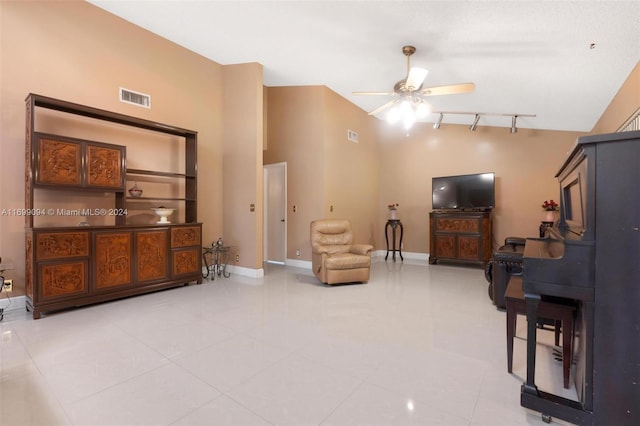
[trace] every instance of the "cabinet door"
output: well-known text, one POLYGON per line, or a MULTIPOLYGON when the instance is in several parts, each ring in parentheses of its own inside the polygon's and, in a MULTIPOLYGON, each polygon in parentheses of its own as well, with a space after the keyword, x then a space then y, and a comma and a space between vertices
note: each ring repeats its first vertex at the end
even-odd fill
POLYGON ((480 251, 480 236, 458 236, 458 258, 466 260, 481 260, 480 251))
POLYGON ((80 143, 71 141, 50 139, 45 137, 38 139, 37 157, 36 180, 36 184, 45 184, 69 186, 82 186, 81 157, 82 159, 82 147, 80 143))
POLYGON ((135 233, 136 255, 136 281, 140 282, 160 280, 164 279, 168 277, 168 266, 169 262, 168 255, 168 229, 160 230, 139 231, 135 233))
POLYGON ((74 261, 59 261, 42 263, 38 265, 38 278, 39 300, 44 302, 76 297, 88 293, 87 278, 87 260, 76 260, 74 261))
POLYGON ((132 253, 132 236, 131 232, 105 232, 105 233, 95 233, 95 249, 94 264, 97 290, 108 289, 120 286, 128 285, 132 283, 131 265, 132 253))
POLYGON ((195 274, 198 278, 201 274, 200 257, 202 250, 199 246, 190 248, 172 250, 172 278, 179 278, 182 276, 193 275, 195 274))
POLYGON ((435 235, 436 245, 436 257, 455 258, 456 256, 456 235, 435 235))
POLYGON ((87 179, 86 180, 88 187, 104 188, 111 189, 124 189, 124 175, 123 171, 124 149, 123 147, 110 146, 93 143, 87 143, 86 148, 87 179))

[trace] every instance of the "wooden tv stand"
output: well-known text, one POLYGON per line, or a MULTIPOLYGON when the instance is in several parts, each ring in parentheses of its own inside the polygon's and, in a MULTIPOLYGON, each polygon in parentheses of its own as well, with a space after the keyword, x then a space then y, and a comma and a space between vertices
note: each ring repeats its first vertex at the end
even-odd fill
POLYGON ((440 260, 486 265, 489 261, 492 253, 492 228, 491 211, 431 211, 430 215, 430 246, 429 263, 434 264, 440 260))

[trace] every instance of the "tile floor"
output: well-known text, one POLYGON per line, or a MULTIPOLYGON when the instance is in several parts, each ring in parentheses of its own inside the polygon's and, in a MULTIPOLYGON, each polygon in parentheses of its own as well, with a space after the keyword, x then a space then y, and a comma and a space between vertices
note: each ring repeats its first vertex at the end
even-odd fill
MULTIPOLYGON (((506 372, 505 314, 496 310, 487 297, 487 286, 482 269, 406 261, 402 263, 375 261, 369 284, 326 287, 318 283, 309 270, 268 264, 263 279, 232 277, 54 314, 35 321, 22 310, 7 312, 0 326, 0 425, 475 425, 543 425, 539 414, 519 407, 519 389, 525 375, 525 340, 516 338, 513 376, 506 372)), ((537 383, 541 388, 575 398, 575 390, 562 391, 560 364, 550 359, 552 332, 542 332, 537 383)), ((517 335, 524 336, 525 319, 520 316, 517 335)))

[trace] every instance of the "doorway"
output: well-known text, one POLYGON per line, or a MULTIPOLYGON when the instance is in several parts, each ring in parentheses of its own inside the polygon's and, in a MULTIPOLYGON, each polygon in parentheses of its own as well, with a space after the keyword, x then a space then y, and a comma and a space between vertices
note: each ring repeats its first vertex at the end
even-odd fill
POLYGON ((263 167, 264 230, 264 245, 263 249, 264 257, 263 261, 270 263, 285 264, 286 256, 287 227, 286 224, 287 187, 286 172, 286 162, 267 165, 263 167))

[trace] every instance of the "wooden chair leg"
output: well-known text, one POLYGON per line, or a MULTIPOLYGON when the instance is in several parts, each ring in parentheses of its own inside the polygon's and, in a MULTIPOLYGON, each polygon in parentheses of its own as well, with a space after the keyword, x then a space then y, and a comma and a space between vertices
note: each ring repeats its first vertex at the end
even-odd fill
POLYGON ((555 320, 554 322, 555 342, 555 346, 560 346, 560 336, 562 320, 555 320))

